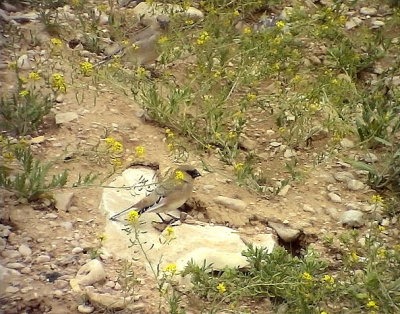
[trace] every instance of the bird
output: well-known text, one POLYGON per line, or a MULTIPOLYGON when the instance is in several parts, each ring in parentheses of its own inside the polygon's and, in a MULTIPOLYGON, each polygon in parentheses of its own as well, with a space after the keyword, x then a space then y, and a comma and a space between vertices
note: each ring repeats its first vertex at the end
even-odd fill
POLYGON ((192 166, 190 165, 181 165, 172 172, 163 180, 162 180, 152 192, 138 202, 109 218, 114 221, 120 216, 132 210, 136 210, 140 216, 141 214, 152 212, 157 214, 161 220, 161 221, 165 223, 165 221, 160 214, 161 212, 166 213, 169 211, 179 208, 188 200, 192 192, 194 179, 202 175, 192 166))

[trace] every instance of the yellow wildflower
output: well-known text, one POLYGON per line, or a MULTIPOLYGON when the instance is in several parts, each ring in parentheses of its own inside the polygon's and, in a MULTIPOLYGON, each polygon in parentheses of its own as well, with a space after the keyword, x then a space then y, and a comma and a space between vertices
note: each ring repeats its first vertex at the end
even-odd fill
POLYGON ((200 35, 196 42, 198 45, 202 45, 203 44, 207 41, 208 41, 210 37, 207 31, 203 31, 200 35))
POLYGON ((173 138, 174 136, 174 134, 168 127, 165 131, 166 134, 168 138, 173 138))
POLYGON ((376 204, 382 204, 384 202, 382 197, 379 195, 373 195, 371 198, 371 203, 376 204))
POLYGON ((176 171, 175 172, 175 180, 183 180, 185 177, 184 173, 182 171, 178 170, 176 171))
POLYGON ((347 19, 346 16, 341 15, 339 18, 339 22, 342 24, 345 24, 347 19))
POLYGON ((257 96, 257 95, 250 93, 247 94, 247 98, 249 101, 253 101, 256 100, 257 96))
POLYGON ((171 151, 174 149, 174 144, 173 143, 169 143, 167 146, 168 150, 171 151))
POLYGON ((237 163, 234 165, 234 169, 237 173, 238 172, 242 171, 244 167, 244 163, 243 163, 239 162, 241 163, 237 163))
POLYGON ((237 138, 236 137, 237 135, 233 132, 231 130, 228 134, 228 138, 231 139, 237 138))
POLYGON ((62 41, 60 39, 56 38, 53 38, 49 41, 51 41, 51 44, 57 47, 63 46, 62 45, 62 41))
POLYGON ((145 69, 142 67, 138 67, 137 71, 136 69, 136 74, 141 77, 145 76, 147 72, 146 69, 145 69))
POLYGON ((144 156, 146 151, 145 149, 146 148, 142 146, 139 146, 135 147, 135 156, 139 158, 140 158, 144 156))
POLYGON ((158 43, 160 44, 163 44, 167 42, 168 41, 168 37, 166 36, 162 36, 158 39, 158 43))
POLYGON ((283 29, 285 27, 285 23, 283 21, 279 21, 276 23, 276 27, 279 29, 283 29))
POLYGON ((52 75, 52 87, 62 92, 66 92, 66 84, 64 78, 61 74, 60 74, 57 73, 52 75))
POLYGON ((135 44, 132 44, 131 47, 131 49, 135 50, 139 49, 139 46, 135 44))
POLYGON ((240 12, 237 10, 236 9, 233 13, 234 16, 240 16, 240 12))
POLYGON ((123 40, 122 39, 121 44, 125 46, 129 45, 130 41, 129 43, 129 40, 123 40))
POLYGON ((172 263, 168 264, 164 267, 164 272, 172 274, 172 275, 176 273, 177 269, 177 268, 176 264, 172 263))
POLYGON ((85 76, 89 76, 91 75, 93 71, 93 67, 94 67, 92 63, 85 61, 80 63, 80 67, 81 73, 85 76))
POLYGON ((107 144, 108 144, 112 145, 115 141, 116 140, 112 137, 107 137, 105 140, 107 144))
POLYGON ((123 144, 121 142, 117 141, 116 141, 112 144, 111 149, 112 151, 117 153, 121 153, 123 150, 123 144))
POLYGON ((164 231, 166 236, 169 237, 173 237, 173 236, 175 232, 174 228, 171 226, 167 226, 165 230, 164 231))
POLYGON ((378 309, 379 307, 375 301, 371 300, 370 299, 366 306, 371 309, 378 309))
POLYGON ((29 91, 27 90, 23 90, 19 92, 19 95, 23 97, 28 96, 29 95, 29 91))
POLYGON ((14 158, 14 154, 11 152, 4 152, 2 156, 3 156, 3 158, 7 160, 9 162, 13 160, 14 158))
POLYGON ((219 292, 219 293, 223 294, 222 293, 226 292, 226 288, 224 284, 225 283, 221 283, 216 287, 219 292))
POLYGON ((96 7, 100 10, 98 11, 106 12, 107 10, 107 5, 103 4, 99 5, 96 7))
POLYGON ((382 232, 386 230, 386 227, 384 226, 379 225, 378 228, 378 230, 382 232))
POLYGON ((358 262, 360 258, 357 254, 356 252, 352 252, 350 256, 350 260, 353 262, 358 262))
POLYGON ((116 157, 117 158, 112 158, 111 160, 113 165, 117 167, 118 167, 122 166, 122 162, 121 159, 116 157))
POLYGON ((323 278, 323 282, 324 281, 328 284, 332 284, 334 283, 334 279, 333 277, 329 275, 325 275, 323 278))
POLYGON ((101 241, 101 242, 105 240, 106 239, 106 235, 104 234, 100 234, 100 236, 99 234, 97 238, 101 241))
POLYGON ((387 252, 384 248, 380 248, 379 250, 378 248, 377 255, 378 257, 382 259, 384 259, 386 256, 387 252))
POLYGON ((251 34, 252 31, 250 27, 245 27, 243 31, 244 34, 251 34))
POLYGON ((40 78, 40 74, 37 72, 30 72, 28 75, 28 79, 32 80, 33 81, 39 80, 40 78))
POLYGON ((301 276, 302 279, 306 281, 312 281, 313 279, 312 275, 311 275, 307 272, 303 272, 303 274, 301 276))
POLYGON ((194 21, 190 19, 188 20, 186 20, 185 23, 187 25, 193 25, 194 23, 194 21))
POLYGON ((140 216, 138 212, 135 210, 131 210, 128 214, 126 219, 129 223, 134 224, 137 222, 140 216))
POLYGON ((217 78, 221 76, 221 72, 217 70, 216 72, 215 70, 215 73, 213 75, 214 78, 217 78))

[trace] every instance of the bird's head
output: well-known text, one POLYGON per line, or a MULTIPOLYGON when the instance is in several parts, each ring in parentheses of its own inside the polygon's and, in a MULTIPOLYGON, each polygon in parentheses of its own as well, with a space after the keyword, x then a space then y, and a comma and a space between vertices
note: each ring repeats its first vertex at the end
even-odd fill
POLYGON ((201 176, 197 169, 190 165, 183 165, 179 167, 178 166, 178 170, 185 172, 193 178, 193 179, 197 177, 201 176))

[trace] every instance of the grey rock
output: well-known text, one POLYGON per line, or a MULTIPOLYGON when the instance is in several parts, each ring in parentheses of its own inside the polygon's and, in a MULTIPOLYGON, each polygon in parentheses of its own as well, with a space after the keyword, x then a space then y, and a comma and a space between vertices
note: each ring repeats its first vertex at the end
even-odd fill
POLYGON ((37 263, 46 263, 50 261, 51 260, 50 256, 46 255, 41 255, 37 257, 35 261, 37 263))
POLYGON ((226 207, 234 210, 240 212, 244 211, 247 205, 244 201, 237 199, 221 196, 218 196, 214 198, 214 202, 218 204, 222 205, 226 207))
POLYGON ((74 194, 73 192, 64 192, 60 193, 57 193, 53 194, 53 197, 55 201, 55 206, 58 210, 67 212, 71 206, 73 200, 74 194))
POLYGON ((365 186, 361 181, 353 179, 354 180, 349 180, 347 183, 347 188, 352 191, 358 191, 364 189, 365 186))
POLYGON ((390 225, 390 220, 388 218, 384 218, 383 220, 382 218, 381 225, 386 227, 390 225))
POLYGON ((30 267, 25 267, 20 270, 21 274, 30 274, 32 271, 30 267))
POLYGON ((334 177, 336 181, 341 182, 349 182, 349 181, 354 179, 354 175, 350 172, 346 171, 339 171, 335 173, 334 172, 333 177, 334 177))
POLYGON ((311 64, 316 65, 320 65, 322 62, 321 61, 317 56, 313 55, 314 56, 310 56, 309 59, 311 63, 311 64))
POLYGON ((28 70, 32 69, 32 65, 30 61, 28 56, 25 54, 19 57, 17 61, 17 67, 22 70, 28 70))
POLYGON ((74 120, 78 119, 78 114, 75 112, 67 112, 63 113, 57 113, 55 116, 56 124, 61 124, 70 122, 74 120))
POLYGON ((351 18, 346 22, 345 27, 347 30, 350 30, 362 24, 362 20, 358 17, 353 17, 351 18))
POLYGON ((97 282, 102 281, 106 278, 106 274, 102 263, 98 259, 94 259, 83 265, 79 270, 75 278, 70 281, 71 286, 74 291, 80 291, 79 285, 87 286, 92 285, 97 282))
POLYGON ((362 7, 360 10, 360 14, 368 16, 373 16, 377 14, 377 10, 376 8, 366 7, 362 7))
POLYGON ((340 142, 341 147, 346 149, 350 149, 354 147, 354 142, 346 138, 343 138, 340 142))
POLYGON ((239 138, 239 143, 240 147, 244 148, 246 150, 250 151, 255 149, 257 145, 257 142, 252 140, 245 135, 243 134, 241 134, 239 138))
POLYGON ((301 232, 300 230, 294 229, 287 226, 281 223, 269 222, 269 226, 275 230, 280 238, 286 243, 290 243, 294 241, 300 236, 301 232))
POLYGON ((277 195, 280 196, 286 196, 291 187, 291 185, 287 184, 281 188, 277 195))
POLYGON ((329 194, 328 192, 328 197, 332 202, 336 203, 340 203, 342 202, 341 198, 338 194, 331 192, 329 194))
POLYGON ((355 210, 348 210, 342 214, 340 218, 340 222, 344 225, 348 226, 349 227, 360 227, 364 225, 363 214, 361 211, 355 210))
POLYGON ((18 249, 18 251, 22 254, 20 255, 26 256, 30 256, 32 254, 32 250, 25 244, 21 244, 18 249))
POLYGON ((332 207, 327 207, 325 210, 326 214, 336 221, 339 220, 339 213, 337 209, 332 207))
POLYGON ((363 158, 365 162, 370 163, 375 163, 378 159, 378 158, 374 153, 370 153, 370 152, 366 154, 365 155, 363 158))
POLYGON ((62 103, 64 100, 64 95, 63 94, 59 94, 59 96, 58 94, 55 100, 57 103, 62 103))

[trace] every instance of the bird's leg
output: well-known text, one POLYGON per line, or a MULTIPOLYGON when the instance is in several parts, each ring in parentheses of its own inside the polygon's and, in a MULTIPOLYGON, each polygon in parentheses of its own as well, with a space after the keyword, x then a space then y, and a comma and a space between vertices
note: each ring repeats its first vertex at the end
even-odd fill
POLYGON ((173 216, 167 213, 166 215, 167 215, 172 218, 170 220, 166 220, 162 217, 160 213, 156 213, 157 215, 160 219, 162 223, 169 225, 179 220, 179 218, 173 216))
POLYGON ((160 213, 156 213, 157 215, 160 219, 162 223, 166 224, 170 223, 164 219, 161 215, 160 213))

